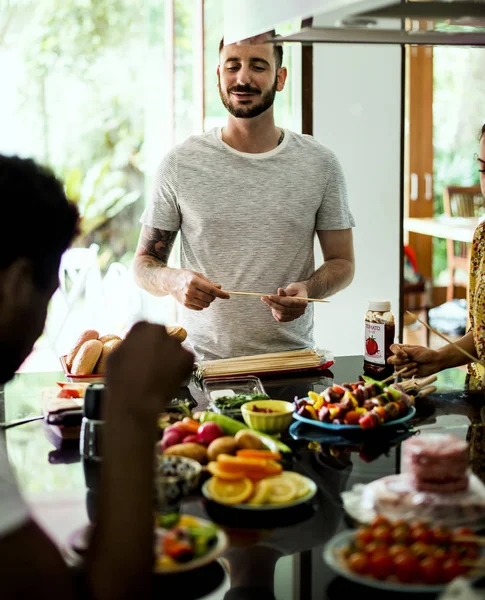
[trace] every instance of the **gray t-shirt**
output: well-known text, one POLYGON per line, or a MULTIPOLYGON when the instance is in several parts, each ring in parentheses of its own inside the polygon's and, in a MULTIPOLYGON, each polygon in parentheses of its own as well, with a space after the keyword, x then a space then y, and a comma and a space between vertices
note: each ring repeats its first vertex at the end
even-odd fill
MULTIPOLYGON (((314 271, 314 239, 316 230, 338 230, 352 228, 355 224, 348 206, 344 176, 340 165, 334 154, 311 137, 286 130, 283 142, 272 151, 260 154, 240 153, 223 142, 220 127, 194 137, 170 150, 156 173, 152 198, 140 219, 143 224, 163 230, 180 231, 182 268, 198 271, 227 290, 276 293, 278 288, 307 279, 314 271)), ((273 317, 271 311, 259 298, 232 296, 230 300, 216 299, 207 310, 197 311, 182 308, 182 321, 198 359, 211 359, 299 349, 313 346, 313 304, 309 304, 303 316, 289 323, 279 323, 273 317)))

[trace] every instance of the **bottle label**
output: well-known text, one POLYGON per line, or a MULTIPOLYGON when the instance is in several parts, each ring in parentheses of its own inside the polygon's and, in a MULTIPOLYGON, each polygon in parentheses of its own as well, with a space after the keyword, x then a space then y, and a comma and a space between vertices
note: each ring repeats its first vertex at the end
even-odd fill
POLYGON ((367 362, 381 365, 385 365, 385 325, 383 324, 365 321, 365 340, 364 357, 367 362))

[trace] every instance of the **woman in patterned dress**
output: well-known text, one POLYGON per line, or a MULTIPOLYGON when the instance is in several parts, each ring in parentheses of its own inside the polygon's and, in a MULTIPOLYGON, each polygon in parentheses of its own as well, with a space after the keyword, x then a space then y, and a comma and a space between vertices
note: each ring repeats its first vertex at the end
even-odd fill
MULTIPOLYGON (((484 371, 485 357, 485 220, 478 225, 475 231, 471 251, 469 285, 469 312, 470 328, 466 335, 456 343, 477 358, 478 362, 472 362, 454 346, 450 344, 444 346, 437 351, 422 346, 395 344, 390 347, 394 355, 390 357, 388 362, 394 365, 397 370, 409 366, 409 376, 415 375, 422 376, 430 375, 447 368, 468 364, 467 386, 471 389, 485 389, 484 371)), ((477 155, 477 159, 480 176, 481 191, 485 198, 485 125, 483 125, 479 139, 479 151, 477 155)))

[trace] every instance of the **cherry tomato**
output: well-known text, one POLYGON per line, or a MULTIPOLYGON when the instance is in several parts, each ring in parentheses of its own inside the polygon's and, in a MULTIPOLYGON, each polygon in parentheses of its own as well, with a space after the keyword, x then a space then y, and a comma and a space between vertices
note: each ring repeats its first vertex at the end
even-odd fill
POLYGON ((374 552, 370 557, 369 562, 369 568, 370 572, 375 578, 380 579, 385 579, 393 574, 394 565, 392 557, 384 550, 374 552))
POLYGON ((349 557, 348 562, 349 568, 353 571, 359 574, 364 574, 368 572, 369 568, 369 562, 367 557, 364 553, 360 552, 355 552, 349 557))
POLYGON ((468 542, 464 544, 465 550, 465 555, 467 559, 476 559, 479 555, 479 549, 478 545, 474 542, 468 542))
POLYGON ((419 557, 417 558, 422 558, 429 555, 430 551, 429 545, 421 542, 414 542, 409 548, 410 551, 413 555, 419 557))
POLYGON ((409 530, 411 526, 410 525, 406 520, 402 519, 398 519, 398 520, 392 522, 393 527, 401 527, 403 526, 408 528, 409 530))
POLYGON ((440 544, 447 544, 451 541, 452 535, 451 530, 446 527, 435 527, 432 531, 435 543, 440 544))
POLYGON ((406 583, 414 581, 419 576, 419 562, 416 557, 409 553, 401 553, 393 557, 394 565, 394 573, 400 581, 406 583))
POLYGON ((429 522, 422 520, 418 520, 414 522, 413 523, 412 528, 417 527, 426 529, 430 529, 431 526, 430 526, 429 522))
POLYGON ((391 525, 389 520, 385 517, 381 515, 380 515, 375 518, 371 524, 371 527, 374 528, 381 526, 385 526, 390 527, 391 525))
POLYGON ((442 570, 442 578, 445 583, 447 583, 451 581, 457 577, 465 573, 467 569, 462 566, 458 560, 451 558, 443 563, 442 570))
POLYGON ((389 547, 388 551, 388 555, 392 557, 402 553, 406 553, 408 552, 408 548, 406 545, 402 544, 394 544, 389 547))
POLYGON ((436 558, 428 556, 421 561, 420 566, 421 577, 425 584, 435 584, 439 583, 442 579, 443 575, 441 566, 441 562, 436 558))
POLYGON ((390 544, 392 541, 392 532, 391 528, 385 525, 381 525, 373 529, 373 534, 375 542, 380 542, 386 545, 390 544))
POLYGON ((410 534, 410 529, 408 525, 395 525, 392 530, 391 534, 393 539, 396 543, 400 543, 404 544, 408 541, 410 534))
POLYGON ((344 423, 350 425, 355 425, 359 424, 359 420, 362 416, 355 411, 349 411, 346 415, 344 419, 344 423))
POLYGON ((440 561, 441 565, 442 564, 448 559, 453 557, 453 556, 449 548, 440 547, 432 546, 432 552, 430 552, 436 559, 440 561))
POLYGON ((460 527, 455 530, 454 533, 453 537, 457 537, 474 536, 475 534, 474 530, 470 528, 464 527, 460 527))
POLYGON ((363 548, 367 546, 374 538, 373 532, 371 528, 364 528, 357 531, 355 538, 357 544, 359 548, 363 548))
POLYGON ((424 527, 418 526, 420 527, 412 526, 410 534, 410 539, 414 542, 419 542, 424 544, 428 544, 433 543, 434 539, 433 535, 430 529, 424 527))
POLYGON ((379 542, 374 540, 368 544, 367 545, 365 549, 366 553, 371 554, 379 550, 385 549, 386 548, 382 542, 379 542))

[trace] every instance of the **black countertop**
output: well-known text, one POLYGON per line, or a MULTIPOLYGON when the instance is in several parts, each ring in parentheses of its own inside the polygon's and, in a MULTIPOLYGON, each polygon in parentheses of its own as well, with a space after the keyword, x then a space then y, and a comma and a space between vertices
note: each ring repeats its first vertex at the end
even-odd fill
MULTIPOLYGON (((400 444, 371 444, 364 453, 349 450, 334 442, 324 444, 318 449, 308 447, 308 442, 294 442, 294 469, 313 478, 320 489, 316 513, 303 522, 275 529, 253 530, 245 528, 231 531, 231 545, 225 556, 225 565, 230 567, 231 576, 217 563, 185 578, 183 586, 178 588, 177 598, 243 599, 274 598, 281 600, 335 599, 355 593, 362 597, 385 598, 402 596, 359 586, 336 576, 323 561, 323 546, 334 534, 348 527, 349 521, 344 514, 340 493, 351 488, 355 483, 367 483, 384 476, 398 472, 400 467, 400 444)), ((22 490, 29 502, 36 518, 62 547, 75 529, 88 522, 88 507, 93 498, 86 488, 84 469, 79 456, 77 441, 62 443, 42 421, 7 430, 7 448, 22 490)), ((464 391, 465 373, 458 369, 450 369, 438 375, 438 392, 418 402, 414 428, 436 432, 446 431, 470 442, 471 467, 478 476, 485 480, 485 450, 483 446, 485 414, 483 395, 464 391)), ((320 391, 331 384, 356 381, 362 373, 363 357, 343 357, 337 359, 329 371, 311 375, 263 379, 263 385, 271 397, 288 400, 307 395, 309 390, 320 391)), ((43 388, 55 385, 55 380, 64 378, 61 373, 18 374, 5 388, 3 399, 0 395, 0 416, 8 421, 39 413, 40 397, 43 388)), ((192 385, 181 390, 181 395, 192 396, 203 410, 205 399, 200 389, 192 385)), ((196 499, 185 504, 184 510, 196 515, 207 517, 202 503, 196 499)), ((167 587, 167 578, 157 577, 161 590, 167 587)))

